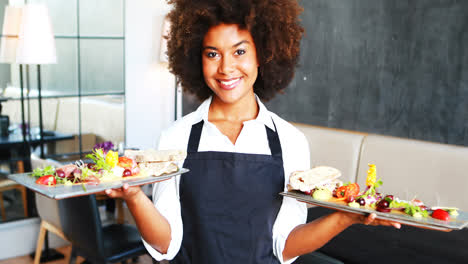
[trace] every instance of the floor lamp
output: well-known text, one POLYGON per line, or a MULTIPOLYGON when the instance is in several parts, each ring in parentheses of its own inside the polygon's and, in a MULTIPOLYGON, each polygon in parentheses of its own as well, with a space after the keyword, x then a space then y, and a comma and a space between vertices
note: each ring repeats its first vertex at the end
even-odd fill
POLYGON ((39 108, 39 126, 40 132, 39 137, 40 157, 44 159, 45 158, 43 137, 44 135, 42 105, 41 72, 41 65, 48 64, 53 64, 57 63, 55 44, 55 41, 49 16, 47 7, 45 5, 37 4, 28 4, 23 7, 23 13, 18 42, 17 54, 16 55, 16 62, 23 65, 36 65, 37 69, 38 106, 39 108))
MULTIPOLYGON (((16 55, 16 63, 23 65, 36 65, 37 69, 37 79, 39 118, 39 126, 40 132, 39 136, 40 158, 45 159, 44 146, 44 131, 43 124, 41 74, 41 65, 48 64, 53 64, 57 63, 55 40, 47 7, 42 4, 28 4, 23 6, 20 30, 18 36, 18 45, 16 55)), ((44 252, 41 256, 41 262, 63 258, 64 256, 56 251, 49 248, 49 239, 46 235, 44 252)))

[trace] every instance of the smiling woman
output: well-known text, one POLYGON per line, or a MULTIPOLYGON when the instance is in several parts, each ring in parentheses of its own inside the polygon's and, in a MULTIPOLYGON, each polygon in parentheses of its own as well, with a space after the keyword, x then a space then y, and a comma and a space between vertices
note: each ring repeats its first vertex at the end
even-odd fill
POLYGON ((375 215, 364 217, 349 213, 334 213, 305 225, 307 210, 306 205, 290 198, 283 198, 278 194, 285 190, 292 172, 308 169, 310 160, 307 140, 299 130, 264 106, 262 100, 271 99, 291 81, 299 53, 299 45, 303 30, 298 21, 298 16, 301 9, 295 0, 241 0, 205 1, 173 0, 174 7, 169 16, 172 26, 168 43, 169 67, 181 82, 184 89, 194 94, 203 101, 197 110, 178 120, 160 136, 159 149, 187 149, 187 156, 182 166, 190 171, 179 178, 158 183, 154 188, 153 197, 154 205, 138 188, 126 186, 105 192, 112 197, 121 197, 125 200, 138 226, 148 251, 156 260, 169 259, 174 263, 291 263, 298 256, 319 248, 350 225, 358 223, 392 225, 399 227, 397 223, 375 220, 375 215))

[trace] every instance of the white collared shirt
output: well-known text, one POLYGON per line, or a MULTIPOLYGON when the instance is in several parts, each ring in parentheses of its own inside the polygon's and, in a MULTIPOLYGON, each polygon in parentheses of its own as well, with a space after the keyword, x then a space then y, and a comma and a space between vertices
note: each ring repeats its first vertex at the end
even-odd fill
MULTIPOLYGON (((275 114, 267 110, 257 96, 259 111, 257 118, 253 120, 245 121, 235 144, 230 141, 228 137, 221 133, 216 126, 208 121, 208 115, 211 98, 204 101, 197 110, 176 121, 171 127, 162 133, 159 143, 159 149, 181 149, 186 150, 192 125, 204 120, 198 151, 210 151, 231 152, 255 154, 271 154, 265 129, 265 125, 274 130, 273 119, 278 132, 283 154, 283 163, 285 175, 284 190, 287 190, 287 185, 292 171, 310 169, 310 157, 307 139, 299 130, 275 114)), ((172 237, 167 254, 161 254, 143 240, 148 251, 156 260, 173 259, 177 254, 181 246, 183 231, 183 226, 180 209, 179 190, 180 175, 170 180, 161 182, 155 185, 153 189, 153 201, 155 206, 170 224, 172 237)), ((283 262, 282 255, 286 240, 290 232, 297 226, 306 222, 307 214, 306 205, 290 198, 285 197, 273 227, 273 251, 276 257, 283 263, 292 263, 295 259, 283 262)))

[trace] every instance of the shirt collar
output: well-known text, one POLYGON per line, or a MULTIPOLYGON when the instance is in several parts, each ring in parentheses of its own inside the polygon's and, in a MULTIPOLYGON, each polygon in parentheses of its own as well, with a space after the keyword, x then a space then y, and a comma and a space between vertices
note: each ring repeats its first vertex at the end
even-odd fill
MULTIPOLYGON (((258 103, 259 107, 259 111, 258 115, 256 119, 247 121, 248 122, 259 122, 265 125, 274 131, 275 131, 275 127, 273 124, 272 119, 272 115, 270 112, 261 101, 259 97, 255 95, 257 103, 258 103)), ((209 108, 211 104, 212 99, 212 95, 209 98, 202 102, 202 104, 198 107, 196 111, 197 113, 197 117, 195 121, 195 123, 197 123, 202 120, 206 122, 208 122, 208 118, 209 108)))

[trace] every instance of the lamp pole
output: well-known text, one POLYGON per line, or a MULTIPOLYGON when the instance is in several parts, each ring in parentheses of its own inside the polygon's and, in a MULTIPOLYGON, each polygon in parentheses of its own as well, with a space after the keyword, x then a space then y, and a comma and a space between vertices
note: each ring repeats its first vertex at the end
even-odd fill
MULTIPOLYGON (((21 126, 23 141, 23 153, 22 157, 24 169, 25 172, 29 172, 32 168, 30 158, 30 148, 28 140, 26 136, 27 130, 28 128, 29 130, 29 123, 27 128, 26 126, 25 117, 24 95, 23 72, 23 67, 20 63, 19 67, 20 75, 20 90, 21 112, 21 117, 22 121, 21 126)), ((33 210, 28 208, 28 210, 32 211, 33 210)), ((29 107, 28 110, 29 112, 29 107)))
POLYGON ((37 71, 38 91, 38 98, 39 118, 39 126, 40 132, 39 136, 40 156, 43 160, 45 157, 44 151, 43 136, 44 136, 43 125, 42 105, 41 85, 41 75, 40 64, 38 64, 37 67, 37 71))
MULTIPOLYGON (((16 61, 17 63, 26 65, 26 72, 29 69, 27 65, 37 65, 38 108, 39 112, 39 139, 40 155, 41 159, 45 159, 44 144, 44 130, 42 106, 42 100, 41 65, 46 64, 56 64, 56 58, 55 41, 47 6, 44 4, 27 4, 22 7, 21 26, 19 35, 18 48, 16 54, 16 61)), ((45 247, 39 262, 44 262, 63 258, 63 254, 49 248, 48 237, 48 233, 45 238, 45 247)), ((29 100, 29 92, 28 97, 29 100)))

